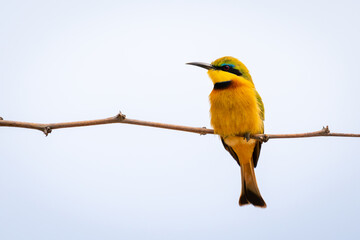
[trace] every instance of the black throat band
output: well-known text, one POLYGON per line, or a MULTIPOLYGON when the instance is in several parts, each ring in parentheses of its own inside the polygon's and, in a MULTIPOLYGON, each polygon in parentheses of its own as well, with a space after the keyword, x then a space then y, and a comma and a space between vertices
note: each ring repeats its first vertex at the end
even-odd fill
POLYGON ((231 79, 230 81, 220 82, 215 83, 214 85, 214 89, 218 90, 219 89, 225 89, 229 87, 230 87, 230 86, 232 82, 231 79))

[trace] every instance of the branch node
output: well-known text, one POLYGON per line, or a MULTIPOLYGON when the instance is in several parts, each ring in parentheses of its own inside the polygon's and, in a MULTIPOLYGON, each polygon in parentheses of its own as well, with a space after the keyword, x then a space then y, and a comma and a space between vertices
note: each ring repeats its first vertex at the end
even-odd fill
POLYGON ((203 127, 201 128, 205 130, 199 133, 201 135, 206 135, 207 134, 206 131, 207 128, 205 127, 203 127))
POLYGON ((48 126, 46 126, 43 130, 44 133, 47 137, 48 135, 48 134, 52 132, 52 129, 48 126))
POLYGON ((264 143, 269 142, 267 141, 271 138, 267 135, 265 134, 262 134, 264 135, 260 137, 260 141, 264 143))
POLYGON ((120 110, 119 113, 114 117, 117 119, 120 121, 121 121, 125 120, 126 116, 127 115, 122 114, 120 110))
POLYGON ((327 126, 325 127, 323 127, 322 130, 323 134, 326 135, 330 133, 329 127, 327 126))

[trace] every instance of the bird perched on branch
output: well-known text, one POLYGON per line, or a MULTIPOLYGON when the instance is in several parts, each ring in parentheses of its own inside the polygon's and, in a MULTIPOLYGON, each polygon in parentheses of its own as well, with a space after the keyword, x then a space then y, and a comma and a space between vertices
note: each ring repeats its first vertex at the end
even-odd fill
POLYGON ((264 133, 264 106, 261 98, 256 90, 250 74, 245 65, 237 59, 232 57, 223 57, 214 61, 210 64, 198 62, 192 62, 188 64, 204 68, 208 70, 208 74, 215 86, 209 96, 210 104, 211 125, 213 126, 215 133, 219 135, 225 148, 232 156, 240 166, 241 174, 242 189, 239 201, 240 206, 251 203, 255 206, 265 208, 266 204, 261 195, 256 181, 254 169, 257 164, 261 147, 261 141, 249 138, 251 134, 260 134, 264 133))

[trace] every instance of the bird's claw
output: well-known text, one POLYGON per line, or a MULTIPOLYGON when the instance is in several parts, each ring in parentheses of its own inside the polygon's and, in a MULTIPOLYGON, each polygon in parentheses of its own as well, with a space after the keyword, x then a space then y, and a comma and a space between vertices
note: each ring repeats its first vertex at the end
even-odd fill
POLYGON ((244 134, 244 138, 248 143, 250 140, 250 133, 248 132, 244 134))

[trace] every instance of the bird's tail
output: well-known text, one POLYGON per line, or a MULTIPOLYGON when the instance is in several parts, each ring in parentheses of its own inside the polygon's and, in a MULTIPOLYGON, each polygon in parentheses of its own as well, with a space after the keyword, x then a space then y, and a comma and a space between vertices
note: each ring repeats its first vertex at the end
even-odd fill
POLYGON ((239 201, 239 205, 241 206, 250 203, 258 207, 266 208, 266 204, 262 197, 258 188, 254 170, 253 162, 251 160, 250 162, 245 164, 241 164, 242 189, 239 201))

